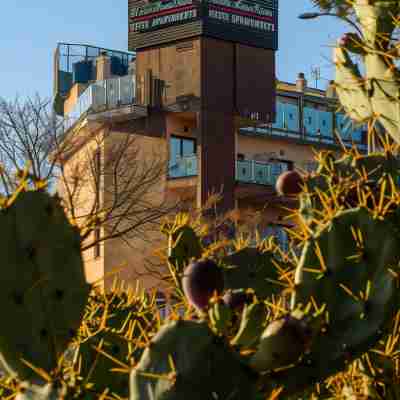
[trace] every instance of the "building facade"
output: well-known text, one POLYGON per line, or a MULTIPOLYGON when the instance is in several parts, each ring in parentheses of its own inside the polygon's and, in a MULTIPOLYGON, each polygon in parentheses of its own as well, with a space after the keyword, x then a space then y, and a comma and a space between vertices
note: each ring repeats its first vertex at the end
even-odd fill
MULTIPOLYGON (((76 146, 62 158, 68 175, 87 153, 98 154, 100 164, 114 145, 128 136, 135 136, 144 163, 155 152, 166 159, 168 167, 152 193, 150 201, 168 200, 172 202, 180 199, 188 205, 201 208, 212 191, 222 191, 221 212, 235 210, 243 230, 257 230, 262 236, 275 235, 285 248, 288 239, 284 228, 294 223, 287 219, 288 208, 295 206, 293 199, 277 196, 274 184, 281 173, 288 170, 312 171, 315 167, 313 151, 324 149, 340 151, 341 146, 358 146, 361 152, 366 150, 366 136, 363 128, 355 128, 339 109, 333 87, 329 85, 326 91, 310 88, 301 72, 294 83, 279 82, 275 76, 275 61, 277 21, 276 16, 277 5, 275 1, 265 1, 260 4, 246 6, 240 2, 216 0, 208 2, 207 9, 198 9, 200 2, 178 1, 159 3, 130 2, 130 47, 135 53, 116 52, 91 46, 59 44, 55 56, 55 109, 63 116, 64 138, 75 138, 76 146), (245 221, 258 214, 256 225, 250 225, 245 221), (94 138, 104 136, 99 152, 94 138), (224 23, 232 29, 223 31, 224 23)), ((155 232, 150 243, 133 238, 128 244, 116 237, 84 253, 88 281, 94 282, 126 262, 126 267, 119 275, 130 282, 139 277, 147 288, 157 286, 159 281, 146 273, 145 262, 165 238, 155 232)), ((98 193, 83 190, 79 204, 83 213, 97 195, 101 202, 107 200, 107 187, 113 183, 104 178, 98 193)), ((65 189, 60 185, 59 194, 65 196, 65 189)))

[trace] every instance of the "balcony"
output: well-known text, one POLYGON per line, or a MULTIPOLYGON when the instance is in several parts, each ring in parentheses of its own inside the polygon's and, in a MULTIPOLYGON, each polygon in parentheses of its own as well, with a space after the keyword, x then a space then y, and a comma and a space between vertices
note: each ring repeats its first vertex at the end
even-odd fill
MULTIPOLYGON (((290 206, 294 204, 293 198, 280 197, 276 196, 275 185, 279 175, 288 170, 288 164, 281 162, 263 162, 252 160, 236 160, 235 177, 236 183, 235 196, 238 200, 251 201, 255 203, 284 204, 290 206)), ((198 162, 196 154, 179 157, 170 162, 168 176, 168 189, 172 191, 179 192, 183 196, 196 196, 196 190, 198 170, 198 162)))
POLYGON ((262 185, 274 186, 280 174, 286 171, 288 166, 286 163, 272 162, 262 162, 251 160, 242 160, 244 161, 236 160, 236 179, 238 182, 251 183, 262 185))
POLYGON ((299 143, 304 143, 323 146, 332 146, 336 147, 340 146, 340 142, 337 137, 339 134, 341 142, 347 147, 351 147, 354 143, 361 151, 367 151, 367 145, 364 140, 364 135, 365 127, 355 127, 350 119, 344 113, 326 111, 309 107, 303 107, 301 112, 298 105, 286 103, 279 100, 277 104, 276 122, 272 124, 262 124, 255 127, 244 127, 239 130, 244 135, 253 135, 278 139, 283 138, 292 140, 299 143))
MULTIPOLYGON (((274 186, 280 174, 287 171, 288 167, 287 163, 273 162, 263 162, 252 160, 236 160, 236 181, 240 182, 257 184, 262 185, 274 186)), ((197 162, 197 154, 175 158, 174 163, 170 163, 169 170, 169 178, 179 178, 192 177, 198 175, 197 162)))
POLYGON ((109 79, 104 81, 98 81, 89 85, 86 90, 82 93, 73 109, 64 118, 63 130, 69 130, 73 125, 85 115, 100 112, 108 111, 117 109, 123 106, 132 105, 135 101, 135 79, 133 75, 127 75, 122 77, 109 79))

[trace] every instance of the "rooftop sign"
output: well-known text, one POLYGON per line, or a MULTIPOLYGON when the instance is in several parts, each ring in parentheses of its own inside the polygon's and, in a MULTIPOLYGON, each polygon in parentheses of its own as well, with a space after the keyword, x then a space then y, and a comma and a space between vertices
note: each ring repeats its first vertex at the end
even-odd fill
POLYGON ((226 40, 237 42, 243 41, 251 45, 254 40, 254 45, 277 50, 278 11, 277 0, 164 0, 138 6, 132 5, 129 11, 129 32, 138 34, 152 32, 161 29, 189 23, 197 20, 201 26, 201 34, 208 36, 212 36, 226 40))

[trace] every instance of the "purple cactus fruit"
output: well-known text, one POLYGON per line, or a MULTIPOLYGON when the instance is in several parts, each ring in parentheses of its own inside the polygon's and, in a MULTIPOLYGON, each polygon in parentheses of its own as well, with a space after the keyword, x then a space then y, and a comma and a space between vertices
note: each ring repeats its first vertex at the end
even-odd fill
POLYGON ((224 278, 222 269, 213 261, 209 259, 205 259, 197 262, 193 262, 185 269, 183 279, 182 278, 183 289, 186 296, 190 303, 200 310, 207 308, 210 298, 213 296, 214 292, 221 294, 224 287, 224 278))
POLYGON ((238 289, 240 290, 228 290, 223 297, 223 300, 225 304, 226 305, 233 310, 239 309, 237 310, 239 310, 243 308, 245 304, 251 301, 251 295, 242 290, 238 289))
POLYGON ((289 196, 296 195, 302 191, 302 186, 304 182, 302 177, 297 171, 291 170, 292 171, 287 171, 279 176, 276 185, 276 190, 280 195, 289 196))

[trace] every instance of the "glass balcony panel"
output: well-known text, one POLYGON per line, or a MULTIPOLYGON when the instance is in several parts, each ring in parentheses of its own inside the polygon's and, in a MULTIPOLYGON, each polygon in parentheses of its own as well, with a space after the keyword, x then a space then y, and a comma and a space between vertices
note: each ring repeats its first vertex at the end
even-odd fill
POLYGON ((299 124, 299 111, 298 106, 297 106, 293 104, 285 104, 284 113, 285 111, 285 118, 286 126, 289 131, 299 132, 300 129, 299 124))
POLYGON ((75 106, 64 118, 64 125, 65 129, 69 128, 84 114, 90 111, 102 111, 105 109, 111 109, 126 104, 132 104, 135 100, 135 77, 132 75, 128 75, 120 78, 114 78, 107 80, 94 82, 81 94, 75 106))
POLYGON ((120 78, 120 103, 124 105, 130 104, 133 102, 134 98, 134 80, 132 76, 128 74, 128 76, 120 78))
POLYGON ((236 166, 236 178, 238 181, 247 182, 252 182, 252 168, 251 161, 237 161, 236 166))
POLYGON ((110 79, 106 81, 106 87, 107 105, 109 108, 113 108, 119 105, 119 88, 120 80, 118 79, 110 79))
POLYGON ((186 164, 185 166, 186 168, 186 176, 193 176, 197 175, 197 155, 193 155, 191 156, 187 156, 185 157, 186 161, 185 160, 186 164))
POLYGON ((188 177, 197 175, 197 154, 192 154, 187 156, 182 157, 178 156, 173 160, 170 161, 169 170, 169 178, 177 178, 188 177))
POLYGON ((283 129, 284 125, 284 112, 285 106, 283 103, 279 102, 277 102, 276 107, 276 119, 275 123, 272 124, 272 128, 283 129))
POLYGON ((251 160, 246 160, 242 161, 236 160, 236 180, 242 182, 254 183, 274 186, 279 175, 284 172, 288 169, 287 163, 274 162, 266 163, 259 162, 251 160))
POLYGON ((96 84, 98 83, 94 84, 92 88, 93 92, 93 102, 92 107, 93 105, 93 110, 98 110, 105 106, 106 102, 106 90, 104 85, 102 84, 96 84))
POLYGON ((255 162, 254 165, 254 181, 259 184, 262 184, 267 185, 272 184, 271 170, 271 166, 267 164, 263 163, 255 162))
POLYGON ((317 117, 316 110, 312 108, 308 107, 304 107, 303 114, 303 122, 306 136, 315 136, 317 133, 317 117))
POLYGON ((288 166, 286 163, 274 162, 275 163, 271 163, 271 184, 274 186, 278 178, 282 173, 287 171, 288 170, 288 166))
POLYGON ((333 138, 333 116, 331 112, 323 111, 319 111, 317 112, 318 118, 318 128, 322 136, 326 137, 333 138))

